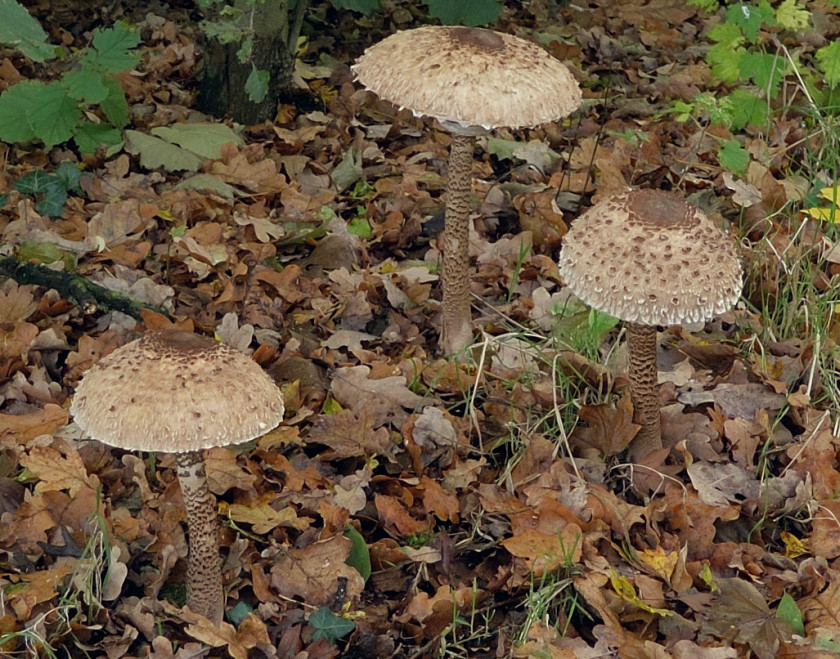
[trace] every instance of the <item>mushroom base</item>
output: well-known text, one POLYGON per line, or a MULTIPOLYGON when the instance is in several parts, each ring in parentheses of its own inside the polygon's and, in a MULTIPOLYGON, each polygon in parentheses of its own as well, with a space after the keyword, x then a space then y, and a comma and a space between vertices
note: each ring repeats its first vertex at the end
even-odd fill
POLYGON ((222 582, 218 538, 218 524, 215 499, 208 489, 203 456, 199 451, 177 454, 177 473, 185 505, 188 531, 188 544, 189 550, 188 563, 187 604, 191 610, 204 616, 218 626, 222 621, 224 609, 224 596, 222 582))
POLYGON ((656 358, 657 346, 657 327, 628 322, 627 329, 630 362, 629 371, 633 409, 633 421, 642 426, 629 447, 629 456, 632 461, 639 461, 662 446, 660 422, 660 401, 656 358))

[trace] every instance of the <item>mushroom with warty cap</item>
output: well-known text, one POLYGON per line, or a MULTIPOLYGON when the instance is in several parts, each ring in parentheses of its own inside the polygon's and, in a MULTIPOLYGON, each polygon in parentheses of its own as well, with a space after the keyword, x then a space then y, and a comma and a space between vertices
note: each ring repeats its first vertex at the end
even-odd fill
POLYGON ((480 28, 426 26, 396 33, 367 49, 352 68, 361 84, 382 98, 414 113, 435 118, 452 134, 449 161, 449 176, 443 239, 443 323, 441 343, 446 354, 457 353, 472 342, 469 290, 469 200, 475 136, 498 127, 520 128, 533 126, 557 120, 575 111, 581 105, 581 93, 578 84, 567 68, 536 44, 514 36, 480 28))
POLYGON ((741 264, 730 240, 706 215, 674 193, 654 190, 634 190, 603 200, 574 221, 564 240, 559 259, 559 271, 572 293, 595 309, 626 321, 630 357, 629 374, 635 422, 642 426, 630 445, 630 459, 638 460, 661 447, 660 414, 656 358, 656 326, 702 322, 730 309, 739 299, 743 284, 741 264))
POLYGON ((282 421, 284 410, 282 394, 270 376, 244 353, 211 339, 183 331, 165 330, 148 333, 101 359, 85 373, 76 389, 70 410, 77 425, 93 438, 115 447, 131 450, 162 451, 177 454, 177 472, 186 510, 189 549, 187 603, 192 610, 219 624, 222 620, 224 603, 219 552, 217 515, 215 501, 207 486, 202 449, 242 443, 266 433, 282 421))

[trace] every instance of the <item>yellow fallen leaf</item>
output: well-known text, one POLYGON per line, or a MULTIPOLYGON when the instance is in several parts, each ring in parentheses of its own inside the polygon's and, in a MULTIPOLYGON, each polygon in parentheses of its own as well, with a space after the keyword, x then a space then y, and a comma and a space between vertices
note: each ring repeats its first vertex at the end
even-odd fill
POLYGON ((264 502, 251 506, 239 504, 221 505, 222 513, 227 515, 236 522, 250 524, 254 533, 261 534, 267 533, 277 526, 290 526, 298 530, 307 530, 312 520, 308 518, 298 518, 296 511, 292 508, 286 507, 279 511, 273 509, 269 504, 264 502))
POLYGON ((803 210, 805 213, 818 220, 833 223, 840 221, 840 211, 836 208, 831 208, 814 207, 803 210))
POLYGON ((644 602, 637 594, 634 586, 626 577, 613 573, 610 580, 614 590, 623 600, 645 611, 663 616, 669 616, 674 613, 669 610, 652 607, 644 602))
POLYGON ((790 533, 782 531, 780 535, 785 545, 785 556, 789 558, 795 558, 810 553, 807 539, 800 539, 790 533))
POLYGON ((67 490, 70 496, 74 498, 82 487, 89 487, 96 489, 96 482, 87 473, 83 462, 75 449, 65 444, 60 451, 51 447, 35 446, 30 449, 28 453, 21 456, 20 461, 23 466, 31 471, 39 480, 35 487, 35 491, 39 492, 67 490))
POLYGON ((679 559, 679 552, 674 551, 666 553, 664 549, 659 546, 653 549, 646 549, 638 554, 639 559, 651 568, 667 582, 670 582, 671 576, 679 559))

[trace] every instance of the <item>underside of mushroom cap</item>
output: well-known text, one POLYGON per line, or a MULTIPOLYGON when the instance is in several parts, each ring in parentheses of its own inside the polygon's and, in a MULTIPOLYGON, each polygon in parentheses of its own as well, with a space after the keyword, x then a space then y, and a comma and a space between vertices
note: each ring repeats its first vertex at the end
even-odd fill
POLYGON ((514 36, 480 28, 426 26, 396 33, 367 49, 352 68, 361 84, 384 99, 413 112, 465 127, 480 126, 487 130, 502 126, 514 128, 534 126, 567 116, 581 105, 581 92, 575 79, 564 65, 536 44, 514 36))
POLYGON ((573 293, 591 307, 625 321, 649 325, 667 325, 706 321, 715 315, 729 310, 739 299, 743 283, 741 266, 730 239, 703 213, 676 194, 657 190, 635 190, 602 201, 575 220, 565 237, 559 260, 560 273, 573 293))
POLYGON ((245 442, 263 434, 282 422, 284 407, 281 392, 269 375, 245 354, 229 346, 198 335, 180 331, 149 332, 139 339, 123 346, 99 361, 84 375, 77 388, 70 410, 77 424, 92 437, 113 446, 133 450, 151 450, 177 453, 245 442))

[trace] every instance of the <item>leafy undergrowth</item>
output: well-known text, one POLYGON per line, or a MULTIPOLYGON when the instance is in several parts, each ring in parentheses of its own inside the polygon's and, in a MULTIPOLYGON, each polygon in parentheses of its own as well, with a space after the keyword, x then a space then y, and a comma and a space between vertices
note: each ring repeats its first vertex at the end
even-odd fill
MULTIPOLYGON (((77 160, 71 150, 8 147, 0 155, 2 252, 84 277, 149 308, 117 311, 94 299, 78 306, 55 290, 6 278, 0 284, 0 651, 4 656, 175 657, 639 657, 836 656, 840 651, 840 475, 837 460, 837 263, 832 195, 813 192, 836 184, 836 134, 831 117, 788 108, 737 135, 702 114, 691 122, 672 110, 703 92, 722 93, 705 60, 706 34, 722 17, 666 0, 643 3, 591 2, 526 17, 507 9, 499 29, 532 34, 574 68, 585 89, 586 105, 574 122, 485 139, 476 153, 472 238, 474 315, 480 334, 468 360, 444 360, 437 353, 438 246, 449 136, 357 89, 346 67, 367 43, 311 38, 311 53, 329 50, 334 60, 310 61, 299 69, 318 99, 314 111, 284 107, 273 123, 248 129, 240 139, 218 122, 179 136, 183 120, 198 122, 182 86, 196 68, 192 34, 167 16, 134 17, 142 30, 140 74, 118 74, 133 120, 124 152, 86 158, 59 216, 38 212, 38 187, 13 187, 23 176, 77 160), (288 417, 282 426, 249 445, 208 451, 208 476, 219 503, 229 619, 219 629, 183 609, 186 547, 182 506, 172 456, 121 452, 83 438, 66 411, 81 373, 142 330, 174 326, 213 334, 247 351, 284 387, 288 417), (593 201, 629 185, 681 190, 739 239, 748 281, 740 307, 695 332, 673 327, 659 335, 665 451, 638 466, 621 460, 636 430, 623 376, 626 358, 619 326, 567 297, 553 261, 569 222, 593 201), (719 149, 734 140, 748 164, 724 170, 719 149)), ((802 58, 838 36, 838 10, 814 3, 821 17, 807 39, 787 39, 802 58)), ((378 19, 368 38, 408 24, 410 14, 399 3, 378 19)), ((3 85, 35 73, 10 51, 0 65, 3 85)))

